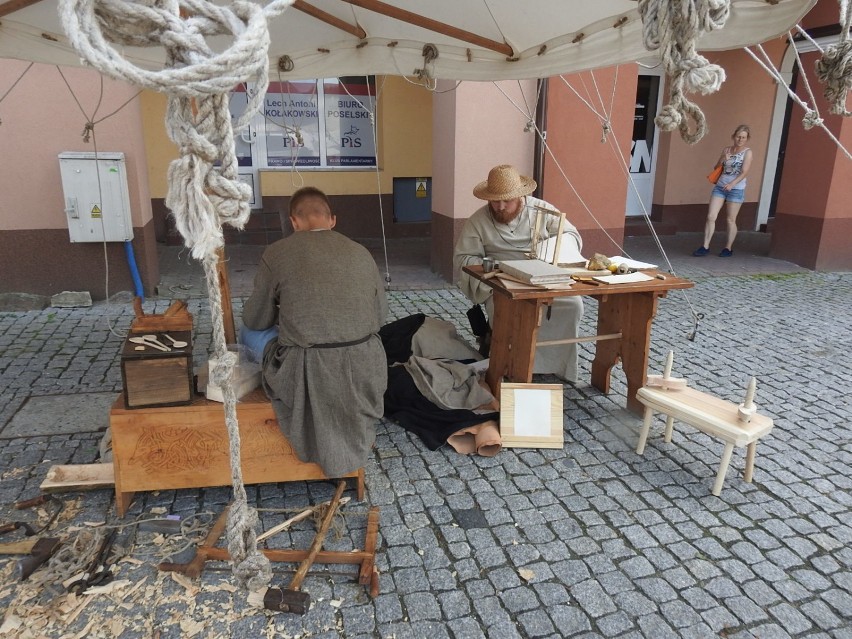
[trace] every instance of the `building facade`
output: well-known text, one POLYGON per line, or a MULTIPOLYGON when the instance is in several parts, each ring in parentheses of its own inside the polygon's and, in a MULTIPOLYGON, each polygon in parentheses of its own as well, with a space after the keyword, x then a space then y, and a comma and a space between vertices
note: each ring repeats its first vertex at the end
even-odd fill
MULTIPOLYGON (((745 51, 706 52, 706 56, 726 69, 727 80, 717 94, 693 97, 707 117, 709 132, 697 145, 686 145, 677 134, 659 133, 652 120, 665 101, 665 80, 660 69, 633 64, 543 80, 492 83, 440 81, 432 92, 401 77, 336 79, 269 87, 263 113, 236 139, 242 177, 253 186, 256 200, 251 218, 244 231, 226 229, 226 243, 267 245, 285 234, 288 196, 305 183, 327 191, 338 216, 338 230, 356 239, 430 237, 432 270, 453 282, 452 248, 465 220, 482 204, 471 193, 493 165, 510 163, 539 181, 538 195, 556 204, 583 233, 586 253, 618 253, 626 233, 642 232, 646 213, 660 234, 702 230, 710 191, 705 178, 738 123, 750 124, 754 159, 739 220, 739 228, 771 232, 771 256, 818 270, 852 269, 852 253, 844 243, 851 230, 852 159, 819 128, 805 129, 800 122, 805 113, 745 51)), ((180 243, 165 205, 167 168, 177 151, 164 132, 165 97, 102 78, 95 71, 0 60, 0 93, 12 87, 0 104, 0 291, 50 295, 66 290, 88 290, 96 300, 120 290, 134 290, 134 266, 146 294, 152 294, 159 280, 157 243, 180 243), (96 228, 103 214, 99 202, 71 202, 64 186, 58 156, 67 153, 122 153, 133 238, 126 241, 77 241, 69 229, 82 212, 96 228)), ((852 122, 829 113, 813 71, 819 53, 808 41, 798 44, 803 72, 796 66, 797 53, 782 38, 763 44, 767 57, 806 102, 808 85, 816 92, 815 105, 829 130, 846 149, 852 147, 852 122)), ((802 24, 826 45, 837 39, 837 4, 821 0, 802 24)))

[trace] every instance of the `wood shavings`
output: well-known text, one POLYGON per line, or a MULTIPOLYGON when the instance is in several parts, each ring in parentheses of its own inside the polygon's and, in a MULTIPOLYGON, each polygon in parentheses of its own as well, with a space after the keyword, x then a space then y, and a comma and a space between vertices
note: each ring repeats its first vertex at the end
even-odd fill
POLYGON ((167 513, 167 508, 163 507, 152 507, 149 512, 152 514, 158 515, 167 513))
POLYGON ((329 604, 333 607, 338 608, 342 605, 343 601, 342 597, 341 599, 334 599, 330 600, 329 604))
POLYGON ((205 629, 205 623, 189 619, 183 619, 179 624, 184 637, 192 637, 205 629))
POLYGON ((23 623, 21 619, 15 615, 9 615, 4 621, 0 629, 0 635, 10 633, 11 631, 20 629, 23 623))
POLYGON ((199 588, 195 584, 182 574, 174 572, 171 572, 170 575, 173 580, 180 585, 183 586, 189 596, 193 597, 199 592, 199 588))
POLYGON ((96 623, 96 619, 91 619, 84 629, 79 632, 75 635, 74 634, 74 639, 84 639, 88 635, 90 631, 92 626, 96 623))
POLYGON ((226 591, 233 593, 239 589, 235 585, 228 583, 223 583, 216 585, 207 585, 203 587, 203 591, 208 592, 226 591))
POLYGON ((110 594, 132 584, 129 580, 124 579, 122 580, 117 580, 101 586, 94 586, 87 589, 82 593, 85 595, 89 595, 110 594))
POLYGON ((100 527, 104 526, 106 522, 104 521, 95 522, 89 521, 85 521, 84 520, 83 525, 89 527, 100 527))
POLYGON ((531 570, 527 569, 519 569, 518 573, 521 578, 528 582, 535 578, 535 572, 531 570))

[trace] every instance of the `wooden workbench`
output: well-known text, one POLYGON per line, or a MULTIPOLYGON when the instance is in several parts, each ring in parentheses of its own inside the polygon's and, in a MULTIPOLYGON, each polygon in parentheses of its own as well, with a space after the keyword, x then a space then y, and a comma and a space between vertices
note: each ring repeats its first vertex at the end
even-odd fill
MULTIPOLYGON (((119 395, 110 412, 110 421, 114 462, 116 506, 119 517, 126 513, 135 492, 221 486, 231 485, 229 445, 224 416, 224 405, 197 395, 191 405, 126 410, 123 395, 119 395)), ((279 427, 271 404, 260 388, 239 400, 237 408, 241 442, 241 463, 244 482, 250 484, 329 479, 318 465, 301 461, 279 427)), ((364 470, 360 469, 344 477, 355 479, 358 500, 364 499, 364 470)))

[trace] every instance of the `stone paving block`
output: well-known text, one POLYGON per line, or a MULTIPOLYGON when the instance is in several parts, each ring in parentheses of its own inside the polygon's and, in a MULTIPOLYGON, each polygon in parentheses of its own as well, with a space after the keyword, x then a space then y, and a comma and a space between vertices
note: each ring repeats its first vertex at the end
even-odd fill
MULTIPOLYGON (((852 382, 848 329, 822 323, 842 301, 852 300, 852 275, 806 274, 811 286, 831 284, 835 299, 803 295, 800 283, 746 277, 705 279, 692 291, 706 315, 697 341, 686 343, 681 324, 689 311, 678 294, 661 301, 654 324, 652 361, 662 362, 669 348, 676 349, 681 374, 735 402, 756 361, 770 374, 760 381, 761 406, 770 408, 778 426, 762 445, 753 485, 736 480, 718 498, 708 494, 719 444, 700 433, 678 429, 672 446, 659 441, 640 458, 633 453, 640 419, 623 411, 624 378, 616 366, 609 397, 583 383, 565 388, 565 449, 506 451, 494 458, 462 457, 449 450, 427 451, 418 439, 394 424, 381 423, 367 477, 367 502, 382 508, 381 541, 377 564, 382 572, 380 596, 372 602, 358 584, 327 578, 310 578, 316 593, 344 598, 340 609, 321 603, 303 620, 272 624, 277 632, 349 639, 371 636, 420 637, 657 637, 675 631, 682 637, 737 636, 843 637, 852 595, 852 500, 852 450, 840 442, 850 441, 851 406, 841 390, 852 382), (455 510, 479 509, 485 521, 466 529, 455 524, 455 510), (749 313, 784 323, 784 340, 772 322, 742 322, 747 297, 749 313), (810 382, 816 371, 835 379, 828 387, 810 382), (833 359, 814 354, 833 340, 833 359), (532 571, 531 581, 519 579, 519 569, 532 571), (832 337, 815 343, 814 329, 832 337), (534 606, 509 614, 523 600, 534 606), (812 325, 798 321, 805 308, 812 325)), ((90 309, 65 309, 51 321, 36 312, 14 321, 0 313, 0 426, 4 427, 30 398, 61 393, 100 392, 115 395, 121 386, 117 355, 120 341, 101 328, 105 312, 96 305, 90 309), (2 348, 10 336, 16 345, 13 358, 2 348)), ((95 461, 98 434, 67 433, 63 439, 22 437, 3 440, 0 456, 0 518, 9 513, 13 500, 35 493, 48 465, 44 460, 95 461), (29 461, 24 476, 15 476, 16 460, 29 461)), ((129 516, 160 506, 190 514, 194 508, 219 511, 230 500, 230 488, 139 494, 129 516)), ((415 293, 391 292, 393 306, 400 317, 422 308, 454 318, 464 330, 466 303, 456 289, 415 293)), ((329 486, 300 483, 248 489, 251 503, 291 507, 328 498, 329 486)), ((86 495, 74 521, 107 519, 113 501, 110 490, 86 495)), ((197 319, 195 344, 200 364, 212 331, 203 298, 190 302, 197 319)), ((222 636, 249 636, 266 616, 249 614, 242 622, 222 625, 222 636)), ((597 305, 588 304, 582 330, 593 333, 597 305)), ((588 375, 593 347, 581 346, 581 376, 588 375)), ((328 545, 348 549, 361 543, 352 533, 328 545)), ((105 605, 94 600, 88 607, 96 614, 105 605)), ((310 534, 281 539, 309 542, 310 534)), ((179 628, 165 623, 166 632, 179 636, 179 628)), ((742 457, 736 455, 733 470, 742 471, 742 457)), ((129 305, 120 320, 129 325, 129 305)))

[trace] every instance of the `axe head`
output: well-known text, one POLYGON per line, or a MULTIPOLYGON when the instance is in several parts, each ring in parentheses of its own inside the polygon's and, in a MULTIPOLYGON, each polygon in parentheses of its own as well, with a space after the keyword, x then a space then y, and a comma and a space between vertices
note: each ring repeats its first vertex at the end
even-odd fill
POLYGON ((16 568, 16 572, 20 581, 27 579, 36 569, 47 561, 54 553, 60 545, 60 540, 57 538, 41 538, 34 544, 29 556, 18 561, 16 568))

